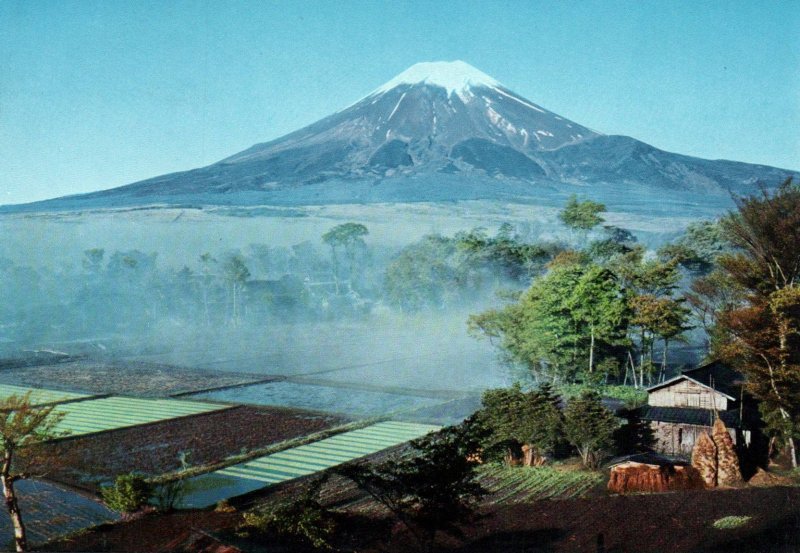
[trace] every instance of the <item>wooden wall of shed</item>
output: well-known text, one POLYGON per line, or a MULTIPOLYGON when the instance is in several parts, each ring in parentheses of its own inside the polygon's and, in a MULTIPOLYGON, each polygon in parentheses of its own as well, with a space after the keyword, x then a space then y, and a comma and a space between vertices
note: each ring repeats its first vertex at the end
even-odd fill
MULTIPOLYGON (((655 442, 654 449, 659 452, 669 455, 682 456, 686 457, 690 456, 695 443, 697 439, 702 432, 711 432, 711 426, 705 426, 653 421, 651 425, 655 442)), ((737 440, 737 433, 735 429, 729 428, 728 431, 735 445, 738 445, 737 440)))
POLYGON ((651 392, 648 396, 648 404, 653 406, 668 407, 685 407, 724 410, 728 410, 728 399, 718 391, 713 391, 690 380, 680 380, 671 385, 651 392))

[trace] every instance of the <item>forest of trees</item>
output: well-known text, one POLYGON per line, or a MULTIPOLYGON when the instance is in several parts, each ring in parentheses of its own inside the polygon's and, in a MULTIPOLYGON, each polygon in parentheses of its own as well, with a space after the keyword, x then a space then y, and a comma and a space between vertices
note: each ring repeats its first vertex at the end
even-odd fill
POLYGON ((507 305, 471 316, 468 327, 475 336, 488 338, 496 343, 509 361, 527 367, 536 380, 558 383, 588 382, 593 383, 623 382, 641 387, 667 376, 670 344, 687 340, 687 332, 696 326, 709 323, 698 320, 698 314, 704 313, 696 297, 691 295, 688 287, 693 280, 708 274, 719 256, 732 247, 724 241, 716 223, 704 222, 691 225, 679 239, 655 252, 645 250, 627 230, 605 225, 597 239, 587 241, 585 233, 601 224, 604 205, 587 200, 582 202, 572 198, 561 213, 563 223, 583 234, 582 247, 563 250, 550 260, 543 273, 518 295, 509 294, 507 305))

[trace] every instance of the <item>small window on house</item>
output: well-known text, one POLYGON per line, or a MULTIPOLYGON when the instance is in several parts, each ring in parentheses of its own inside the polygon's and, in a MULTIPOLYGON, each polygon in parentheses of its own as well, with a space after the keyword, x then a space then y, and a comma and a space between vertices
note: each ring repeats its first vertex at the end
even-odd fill
POLYGON ((688 406, 691 407, 700 407, 700 394, 694 393, 692 394, 687 394, 688 406))
POLYGON ((684 429, 680 428, 678 430, 678 444, 679 446, 683 445, 683 430, 684 429))

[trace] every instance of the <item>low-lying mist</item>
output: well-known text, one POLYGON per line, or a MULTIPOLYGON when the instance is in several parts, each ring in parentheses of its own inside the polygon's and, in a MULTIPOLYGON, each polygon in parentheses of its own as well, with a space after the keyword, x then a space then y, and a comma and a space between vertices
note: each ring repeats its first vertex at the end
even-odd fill
MULTIPOLYGON (((436 204, 341 206, 236 212, 168 209, 0 216, 0 357, 10 357, 32 349, 46 349, 107 359, 136 360, 215 370, 301 377, 309 381, 360 384, 412 390, 476 391, 509 383, 518 376, 500 362, 490 344, 466 335, 467 316, 497 304, 496 291, 525 288, 556 249, 575 239, 557 223, 557 209, 527 205, 465 202, 451 205, 436 204), (505 261, 462 252, 454 237, 478 226, 486 229, 469 238, 492 241, 499 231, 514 234, 514 240, 540 248, 523 270, 510 268, 505 261), (353 220, 366 233, 323 240, 326 231, 353 220)), ((692 219, 646 217, 609 212, 608 221, 624 221, 644 243, 659 244, 681 231, 692 219)))

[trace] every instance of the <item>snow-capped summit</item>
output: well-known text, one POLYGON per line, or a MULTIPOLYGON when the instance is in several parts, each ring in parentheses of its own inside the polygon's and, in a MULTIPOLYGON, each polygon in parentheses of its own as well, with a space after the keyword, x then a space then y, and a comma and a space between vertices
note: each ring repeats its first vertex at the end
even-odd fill
POLYGON ((596 132, 549 111, 516 94, 502 85, 495 79, 462 61, 447 62, 427 62, 415 64, 351 106, 311 125, 270 143, 260 144, 224 160, 223 163, 253 163, 260 160, 271 159, 280 152, 302 148, 317 161, 293 168, 279 164, 282 177, 295 178, 307 170, 317 171, 323 158, 328 170, 339 175, 358 176, 383 176, 400 172, 481 170, 489 175, 503 174, 523 178, 546 175, 546 169, 536 157, 536 152, 551 150, 599 136, 596 132))
POLYGON ((441 87, 447 91, 448 96, 454 93, 460 94, 470 87, 492 87, 501 86, 499 82, 465 62, 460 60, 449 62, 421 62, 412 66, 375 90, 372 94, 382 93, 404 84, 412 85, 421 84, 441 87))
MULTIPOLYGON (((378 201, 421 201, 523 196, 537 198, 547 189, 557 194, 566 185, 619 191, 626 199, 630 190, 652 187, 662 190, 696 190, 730 197, 730 191, 748 191, 758 180, 777 183, 792 173, 776 169, 722 161, 709 161, 668 153, 628 137, 603 135, 535 104, 464 61, 416 63, 351 106, 285 136, 252 147, 206 167, 157 177, 117 188, 68 199, 71 205, 116 205, 204 201, 210 203, 310 203, 378 201)), ((57 199, 50 202, 63 208, 64 202, 57 199)))

